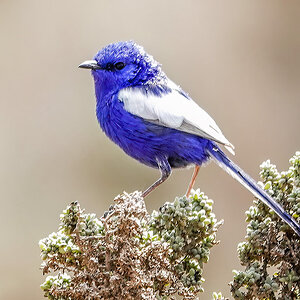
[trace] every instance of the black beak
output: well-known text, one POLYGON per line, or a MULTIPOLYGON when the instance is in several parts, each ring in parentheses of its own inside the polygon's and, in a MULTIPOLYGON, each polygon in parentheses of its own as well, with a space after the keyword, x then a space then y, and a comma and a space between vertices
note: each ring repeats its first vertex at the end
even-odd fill
POLYGON ((98 65, 96 60, 89 60, 87 61, 86 61, 82 63, 78 66, 79 68, 90 69, 95 70, 99 69, 103 69, 98 65))

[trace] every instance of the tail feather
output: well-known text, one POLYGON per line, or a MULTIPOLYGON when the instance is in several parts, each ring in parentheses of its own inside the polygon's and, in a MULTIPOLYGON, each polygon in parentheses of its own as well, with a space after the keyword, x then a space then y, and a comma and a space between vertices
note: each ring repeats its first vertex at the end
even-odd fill
POLYGON ((298 236, 300 236, 300 225, 286 212, 284 210, 277 202, 262 189, 259 186, 254 180, 239 167, 234 163, 216 146, 212 146, 209 150, 209 153, 216 163, 238 181, 258 198, 268 206, 275 211, 275 213, 293 229, 298 236))

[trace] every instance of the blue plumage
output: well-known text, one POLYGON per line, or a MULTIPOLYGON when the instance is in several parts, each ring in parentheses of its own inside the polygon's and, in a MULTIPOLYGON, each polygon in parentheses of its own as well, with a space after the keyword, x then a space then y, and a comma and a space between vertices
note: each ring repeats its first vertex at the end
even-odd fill
MULTIPOLYGON (((166 159, 172 168, 180 167, 184 167, 190 164, 201 164, 208 160, 209 156, 205 150, 207 146, 212 141, 190 134, 181 132, 177 130, 151 123, 126 111, 123 103, 119 101, 117 94, 108 99, 105 97, 98 98, 96 109, 97 117, 101 127, 109 138, 118 145, 129 155, 141 162, 151 167, 158 168, 157 159, 163 160, 166 159)), ((98 89, 102 88, 96 85, 96 95, 98 89)))
POLYGON ((93 60, 82 63, 79 67, 91 69, 95 84, 95 90, 97 102, 96 107, 96 114, 101 127, 107 136, 118 145, 129 155, 144 164, 159 169, 162 176, 142 194, 146 196, 170 176, 172 168, 186 167, 190 165, 195 166, 195 171, 187 192, 187 196, 192 188, 200 166, 207 161, 212 159, 278 214, 300 237, 300 227, 280 206, 256 184, 254 180, 230 160, 221 150, 217 144, 222 145, 233 154, 234 146, 227 140, 213 119, 190 98, 183 90, 169 79, 162 70, 160 65, 138 45, 131 41, 111 44, 99 51, 93 60))

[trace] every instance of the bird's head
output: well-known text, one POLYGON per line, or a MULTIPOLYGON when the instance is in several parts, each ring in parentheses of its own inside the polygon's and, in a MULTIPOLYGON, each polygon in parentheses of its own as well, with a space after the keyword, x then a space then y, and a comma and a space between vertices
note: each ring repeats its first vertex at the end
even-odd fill
POLYGON ((151 84, 159 83, 166 78, 161 69, 160 64, 155 61, 152 56, 146 53, 143 48, 132 41, 128 41, 126 42, 121 42, 110 44, 99 51, 95 56, 93 60, 86 61, 78 66, 81 68, 91 69, 95 82, 96 88, 98 87, 105 90, 116 92, 123 88, 135 86, 142 86, 146 84, 151 84))

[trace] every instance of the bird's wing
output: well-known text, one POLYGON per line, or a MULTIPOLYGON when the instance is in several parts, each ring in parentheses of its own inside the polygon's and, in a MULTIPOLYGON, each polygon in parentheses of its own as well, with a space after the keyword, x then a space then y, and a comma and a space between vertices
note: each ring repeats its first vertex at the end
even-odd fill
POLYGON ((147 92, 141 88, 136 88, 134 87, 121 89, 117 97, 124 103, 124 109, 132 114, 140 117, 150 122, 200 136, 217 142, 224 145, 228 151, 234 154, 234 147, 225 137, 213 119, 200 107, 191 99, 183 94, 180 88, 171 81, 169 81, 168 85, 170 92, 158 94, 147 92))

